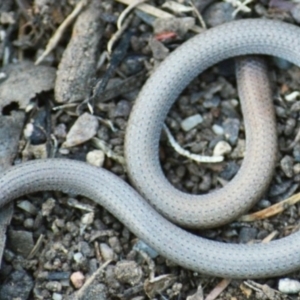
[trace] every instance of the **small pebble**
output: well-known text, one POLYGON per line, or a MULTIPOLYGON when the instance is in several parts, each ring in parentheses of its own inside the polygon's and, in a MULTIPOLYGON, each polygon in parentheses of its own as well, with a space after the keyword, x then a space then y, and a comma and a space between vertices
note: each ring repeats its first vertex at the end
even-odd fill
POLYGON ((286 109, 280 106, 275 105, 275 112, 277 117, 282 118, 286 118, 286 109))
POLYGON ((257 204, 259 208, 263 209, 268 207, 271 206, 271 202, 270 201, 266 199, 263 199, 259 201, 258 204, 257 204))
POLYGON ((53 281, 46 283, 46 289, 50 290, 52 292, 60 292, 62 290, 62 286, 60 282, 56 281, 53 281))
POLYGON ((224 128, 221 126, 216 124, 215 123, 212 127, 213 132, 217 135, 223 135, 224 133, 224 128))
POLYGON ((294 103, 293 103, 290 109, 291 112, 299 112, 300 110, 300 102, 298 101, 294 103))
POLYGON ((84 114, 78 117, 78 118, 73 125, 67 135, 66 139, 67 140, 63 143, 62 148, 67 148, 82 144, 83 143, 89 140, 96 135, 98 128, 98 121, 97 117, 88 113, 84 113, 84 114))
POLYGON ((236 146, 232 152, 230 156, 232 158, 236 159, 240 158, 244 158, 244 157, 246 150, 246 141, 244 140, 238 139, 237 145, 236 146))
POLYGON ((84 283, 85 279, 85 277, 82 272, 78 271, 79 272, 75 272, 71 274, 70 279, 74 287, 77 289, 81 288, 84 283))
POLYGON ((258 232, 256 228, 248 227, 242 227, 239 234, 239 243, 243 243, 245 244, 255 239, 257 235, 257 231, 258 232))
POLYGON ((42 205, 42 215, 45 216, 49 216, 52 210, 55 206, 56 200, 52 198, 48 198, 42 205))
POLYGON ((117 104, 114 113, 114 117, 128 117, 130 113, 131 109, 131 105, 130 105, 129 101, 124 100, 120 100, 117 104))
POLYGON ((295 101, 300 94, 300 92, 298 91, 295 91, 291 92, 291 93, 284 96, 284 97, 287 102, 291 102, 295 101))
POLYGON ((93 150, 89 152, 88 151, 86 158, 86 160, 88 163, 97 167, 102 167, 105 159, 105 153, 101 150, 93 150))
POLYGON ((78 252, 74 254, 73 257, 74 261, 78 263, 80 263, 82 261, 83 257, 82 253, 78 252))
POLYGON ((293 65, 288 61, 279 57, 273 57, 273 60, 275 64, 278 68, 282 70, 286 70, 290 68, 293 65))
POLYGON ((293 134, 294 130, 295 127, 297 122, 296 122, 295 118, 290 118, 286 120, 285 128, 284 129, 284 134, 287 136, 289 136, 293 134))
POLYGON ((295 5, 293 8, 292 8, 290 12, 296 23, 297 22, 299 25, 300 23, 300 4, 295 5))
POLYGON ((222 156, 228 154, 232 151, 232 147, 225 141, 219 141, 214 148, 213 152, 213 156, 222 156))
POLYGON ((34 246, 34 243, 33 236, 32 232, 26 231, 9 230, 8 233, 8 244, 11 250, 18 254, 22 255, 23 257, 27 257, 28 255, 31 251, 34 246))
POLYGON ((293 149, 293 156, 295 160, 295 161, 300 163, 300 145, 298 142, 293 149))
POLYGON ((294 161, 292 157, 288 155, 286 155, 281 159, 280 164, 281 169, 288 178, 290 178, 294 175, 293 172, 293 165, 294 161))
POLYGON ((144 63, 147 59, 147 56, 143 55, 133 54, 135 55, 129 55, 125 58, 124 58, 122 63, 120 67, 121 71, 123 72, 128 76, 135 74, 141 71, 144 67, 144 63))
POLYGON ((231 145, 235 145, 237 143, 239 131, 240 126, 240 122, 238 119, 234 118, 227 118, 223 124, 224 130, 224 134, 226 138, 226 139, 231 145))
POLYGON ((34 225, 34 219, 30 218, 29 218, 25 219, 25 220, 23 224, 26 229, 32 229, 34 225))
POLYGON ((224 179, 228 181, 232 179, 234 175, 238 172, 239 168, 239 165, 237 163, 233 162, 228 162, 230 163, 227 163, 225 168, 220 174, 220 176, 224 179))
POLYGON ((113 250, 114 252, 119 254, 120 253, 121 253, 123 249, 122 248, 120 241, 117 237, 113 236, 108 239, 108 242, 110 246, 113 250))
POLYGON ((65 139, 67 135, 66 126, 64 123, 61 123, 57 125, 54 130, 54 135, 59 139, 65 139))
POLYGON ((279 291, 286 294, 295 294, 300 292, 300 283, 299 281, 287 278, 284 278, 279 280, 278 287, 279 291))
POLYGON ((138 240, 138 242, 134 245, 133 249, 135 250, 142 251, 146 253, 153 259, 157 257, 158 255, 158 253, 154 249, 149 246, 144 242, 142 240, 138 240))
POLYGON ((163 60, 167 57, 169 53, 169 49, 162 43, 156 39, 155 38, 151 38, 149 42, 149 46, 152 52, 154 58, 158 60, 163 60))
POLYGON ((23 201, 18 202, 17 206, 27 212, 33 215, 35 215, 37 213, 37 209, 36 208, 31 202, 27 200, 23 200, 23 201))
POLYGON ((106 244, 105 243, 101 243, 99 246, 101 255, 104 261, 107 261, 114 260, 114 253, 112 249, 106 244))
POLYGON ((232 21, 234 17, 233 16, 234 8, 230 3, 224 2, 220 2, 222 3, 216 3, 209 6, 205 11, 203 17, 206 23, 209 27, 214 27, 227 22, 232 21))
POLYGON ((62 300, 63 299, 63 295, 58 293, 53 293, 52 298, 52 300, 62 300))
POLYGON ((186 132, 192 129, 203 122, 203 119, 201 115, 200 114, 196 114, 196 115, 191 116, 185 119, 181 122, 181 128, 186 132))
POLYGON ((293 171, 295 175, 299 174, 300 172, 300 163, 296 163, 293 167, 293 171))
POLYGON ((124 261, 119 261, 116 265, 115 272, 114 270, 116 278, 121 282, 126 283, 127 283, 133 286, 137 284, 141 281, 143 273, 141 267, 134 261, 130 261, 122 260, 124 261))
POLYGON ((221 98, 219 96, 215 95, 216 96, 211 97, 208 99, 206 99, 203 103, 203 107, 208 108, 214 108, 218 107, 221 101, 221 98))

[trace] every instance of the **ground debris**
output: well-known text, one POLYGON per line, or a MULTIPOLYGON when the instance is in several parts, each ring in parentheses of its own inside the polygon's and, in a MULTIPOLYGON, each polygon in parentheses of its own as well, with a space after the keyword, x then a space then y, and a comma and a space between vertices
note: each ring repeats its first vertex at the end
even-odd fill
POLYGON ((20 109, 25 109, 31 100, 38 94, 42 92, 51 91, 54 87, 54 83, 56 75, 56 71, 54 68, 46 66, 36 66, 31 62, 25 61, 20 63, 14 64, 10 64, 0 70, 1 73, 5 74, 5 78, 0 83, 0 100, 1 98, 0 108, 1 110, 6 106, 12 103, 16 103, 20 109))
POLYGON ((65 51, 58 67, 57 76, 55 86, 55 100, 60 103, 73 102, 81 101, 90 96, 92 83, 95 78, 97 62, 99 53, 98 50, 103 31, 103 24, 100 17, 102 12, 100 2, 96 0, 92 0, 86 9, 78 17, 74 26, 72 37, 65 51))

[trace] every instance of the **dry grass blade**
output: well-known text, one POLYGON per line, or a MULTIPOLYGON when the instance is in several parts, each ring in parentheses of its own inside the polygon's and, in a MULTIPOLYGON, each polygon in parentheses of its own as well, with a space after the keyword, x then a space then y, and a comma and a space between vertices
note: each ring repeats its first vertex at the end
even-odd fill
POLYGON ((215 299, 227 288, 231 281, 231 279, 222 279, 213 290, 206 296, 205 300, 213 300, 215 299))
POLYGON ((239 221, 246 222, 250 222, 271 217, 282 212, 287 208, 295 204, 300 201, 300 193, 294 195, 293 196, 282 201, 267 208, 257 212, 250 214, 242 216, 239 220, 239 221))
POLYGON ((35 65, 36 65, 40 64, 43 60, 57 45, 63 34, 66 29, 82 10, 89 2, 89 0, 81 0, 75 7, 71 14, 63 21, 54 34, 50 39, 47 45, 45 50, 37 60, 36 59, 35 65))

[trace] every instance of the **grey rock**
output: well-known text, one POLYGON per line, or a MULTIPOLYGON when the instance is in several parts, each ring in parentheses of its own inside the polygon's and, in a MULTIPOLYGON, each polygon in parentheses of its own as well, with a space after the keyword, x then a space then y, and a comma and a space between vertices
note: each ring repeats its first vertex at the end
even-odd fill
MULTIPOLYGON (((280 106, 275 105, 274 108, 275 106, 275 112, 277 117, 286 118, 286 109, 280 106)), ((299 107, 300 109, 300 106, 299 107)), ((291 109, 292 111, 292 108, 291 109)))
POLYGON ((154 38, 151 38, 149 42, 149 46, 152 52, 154 58, 158 60, 163 60, 167 57, 169 53, 169 49, 168 48, 164 46, 164 44, 154 38))
POLYGON ((114 113, 114 117, 128 117, 130 113, 131 109, 131 105, 128 101, 124 100, 120 100, 122 101, 119 101, 115 109, 114 113))
POLYGON ((63 144, 62 146, 63 148, 67 148, 75 146, 83 143, 89 140, 96 135, 98 128, 98 121, 97 117, 88 113, 84 113, 79 117, 78 118, 73 125, 67 135, 66 140, 63 144))
POLYGON ((293 183, 290 179, 279 184, 273 184, 269 190, 269 194, 271 197, 278 196, 284 193, 288 190, 289 190, 293 183))
POLYGON ((233 105, 233 101, 231 100, 221 101, 221 110, 224 115, 230 118, 239 118, 239 115, 236 109, 235 105, 233 105))
POLYGON ((281 159, 280 164, 281 169, 288 178, 290 178, 294 175, 293 168, 294 161, 293 157, 289 156, 290 155, 286 155, 281 159))
POLYGON ((223 135, 224 133, 224 128, 221 126, 216 124, 215 123, 212 127, 213 132, 217 135, 223 135))
POLYGON ((290 118, 288 119, 287 119, 284 130, 284 134, 287 136, 290 136, 294 131, 294 129, 296 125, 296 119, 294 118, 290 118))
POLYGON ((232 179, 236 174, 238 171, 240 167, 234 162, 231 162, 227 163, 225 168, 220 174, 220 176, 224 179, 228 181, 232 179))
POLYGON ((148 58, 144 55, 128 55, 123 61, 120 67, 121 71, 125 73, 125 75, 130 76, 139 72, 144 69, 144 64, 147 59, 148 58))
POLYGON ((113 260, 115 256, 115 255, 112 249, 106 244, 105 243, 101 243, 99 246, 101 255, 105 262, 106 261, 113 260))
POLYGON ((52 300, 62 300, 63 299, 63 295, 58 293, 53 293, 52 296, 52 300))
POLYGON ((298 142, 293 149, 293 156, 295 160, 295 161, 300 163, 300 145, 298 142))
POLYGON ((56 281, 51 281, 45 284, 47 285, 45 286, 46 288, 47 289, 52 292, 60 292, 62 290, 62 286, 60 282, 56 281))
POLYGON ((225 135, 227 141, 232 145, 236 145, 238 138, 239 130, 240 126, 240 122, 238 119, 234 118, 228 118, 228 120, 227 118, 223 124, 224 131, 224 135, 225 135))
POLYGON ((107 288, 104 284, 96 282, 93 282, 92 284, 87 287, 87 289, 85 289, 83 295, 80 296, 78 300, 104 300, 108 299, 107 288))
POLYGON ((203 15, 203 17, 206 23, 209 27, 214 27, 219 25, 233 20, 234 19, 233 14, 234 9, 232 5, 230 3, 222 2, 220 3, 216 3, 209 6, 205 11, 203 15))
POLYGON ((257 235, 257 239, 259 240, 263 240, 265 238, 269 235, 269 232, 266 230, 260 230, 257 235))
POLYGON ((37 209, 36 208, 31 202, 27 200, 22 200, 24 201, 21 201, 17 203, 17 207, 18 207, 27 212, 30 214, 35 215, 37 213, 37 209))
POLYGON ((44 216, 48 216, 50 215, 52 211, 55 206, 56 200, 52 198, 48 198, 42 205, 42 215, 44 216))
POLYGON ((295 5, 293 8, 292 8, 290 12, 292 16, 297 23, 300 23, 300 4, 295 5))
POLYGON ((37 66, 30 62, 26 61, 16 64, 10 64, 1 69, 0 72, 6 74, 6 79, 0 83, 0 96, 1 102, 0 107, 1 111, 6 106, 13 102, 17 102, 20 109, 25 109, 29 103, 31 99, 35 97, 35 95, 44 91, 49 91, 53 89, 56 75, 56 69, 51 67, 41 65, 37 66))
POLYGON ((235 159, 239 158, 243 158, 246 150, 246 141, 244 140, 238 139, 237 145, 236 146, 232 152, 230 156, 231 158, 235 159))
POLYGON ((80 241, 79 243, 79 247, 80 251, 85 257, 89 257, 93 255, 93 251, 92 251, 90 246, 87 242, 83 241, 80 241))
POLYGON ((203 107, 208 108, 215 108, 219 106, 221 101, 220 97, 216 95, 214 95, 214 96, 210 98, 205 100, 203 103, 203 107))
POLYGON ((154 249, 149 246, 144 242, 142 240, 138 240, 138 242, 134 245, 133 249, 135 250, 142 251, 149 255, 150 257, 154 259, 155 258, 159 255, 158 254, 154 249))
POLYGON ((29 296, 34 284, 33 280, 31 276, 29 276, 27 272, 23 270, 17 270, 12 273, 2 285, 0 288, 0 299, 3 300, 9 300, 14 299, 25 300, 29 299, 29 296))
POLYGON ((242 243, 246 243, 250 242, 250 241, 255 239, 257 235, 257 230, 256 228, 248 227, 242 227, 239 233, 239 242, 242 243))
POLYGON ((286 70, 290 68, 293 65, 288 61, 279 57, 273 57, 273 60, 275 64, 278 68, 282 70, 286 70))
POLYGON ((206 174, 206 175, 202 177, 202 180, 200 184, 199 185, 199 190, 203 192, 206 192, 210 190, 212 181, 211 176, 208 174, 206 174))
POLYGON ((10 249, 17 254, 19 254, 23 256, 23 257, 27 257, 30 252, 34 246, 34 244, 32 232, 24 231, 9 230, 8 233, 8 244, 10 249))
POLYGON ((271 202, 270 201, 266 199, 261 199, 263 200, 260 200, 257 204, 258 207, 262 209, 266 208, 270 206, 271 206, 271 202))
POLYGON ((188 117, 181 122, 181 128, 186 132, 192 129, 203 122, 203 119, 201 115, 199 114, 195 114, 195 115, 188 117))

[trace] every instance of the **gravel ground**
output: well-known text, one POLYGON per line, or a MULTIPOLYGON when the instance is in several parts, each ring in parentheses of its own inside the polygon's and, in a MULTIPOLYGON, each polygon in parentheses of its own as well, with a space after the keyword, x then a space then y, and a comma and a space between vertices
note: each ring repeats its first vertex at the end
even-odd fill
MULTIPOLYGON (((127 6, 113 1, 90 1, 91 5, 80 10, 80 5, 86 1, 21 1, 5 0, 0 3, 0 57, 3 68, 0 72, 0 103, 3 115, 13 115, 14 110, 26 110, 27 114, 15 163, 41 157, 65 157, 84 161, 106 169, 127 180, 123 154, 123 147, 126 124, 133 103, 143 83, 155 68, 168 54, 198 31, 203 31, 203 23, 210 27, 238 18, 254 17, 279 19, 296 24, 300 22, 300 5, 294 1, 272 0, 250 1, 247 7, 234 7, 231 1, 194 0, 194 4, 201 17, 196 16, 194 9, 185 1, 177 1, 178 6, 162 1, 147 1, 149 5, 160 9, 166 4, 165 12, 171 13, 177 18, 167 22, 141 11, 125 16, 123 23, 131 29, 120 34, 120 40, 114 43, 110 62, 107 51, 117 28, 117 19, 127 6), (44 58, 43 52, 60 25, 77 6, 79 13, 77 20, 69 24, 44 58), (90 113, 88 104, 93 105, 94 115, 90 113)), ((212 299, 300 299, 297 293, 289 295, 278 291, 279 277, 256 281, 229 280, 209 277, 179 267, 168 261, 135 237, 112 215, 88 199, 57 193, 41 193, 27 196, 15 202, 13 216, 7 231, 7 240, 0 271, 0 299, 135 299, 187 299, 191 300, 212 299), (223 290, 218 296, 208 295, 214 289, 223 290)), ((171 147, 166 134, 162 134, 159 152, 163 169, 170 182, 180 190, 195 194, 207 193, 224 186, 237 173, 243 158, 245 141, 244 126, 237 94, 233 59, 211 68, 192 81, 169 112, 166 123, 178 144, 192 153, 200 155, 225 155, 224 162, 200 164, 180 155, 171 147)), ((300 69, 280 59, 268 58, 276 112, 280 151, 273 181, 265 197, 258 202, 253 211, 264 209, 293 195, 299 190, 300 174, 299 114, 300 108, 298 86, 300 79, 300 69)), ((299 229, 300 205, 296 204, 287 208, 283 213, 270 218, 249 223, 236 221, 221 228, 194 232, 211 239, 233 243, 259 242, 273 234, 278 239, 299 229)), ((300 280, 300 272, 282 278, 300 280)))

